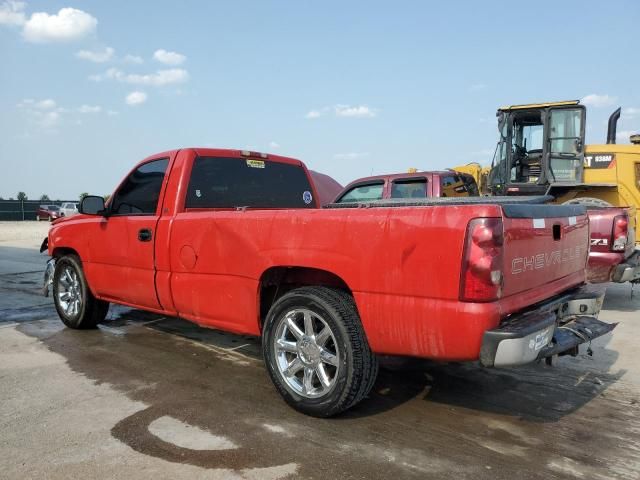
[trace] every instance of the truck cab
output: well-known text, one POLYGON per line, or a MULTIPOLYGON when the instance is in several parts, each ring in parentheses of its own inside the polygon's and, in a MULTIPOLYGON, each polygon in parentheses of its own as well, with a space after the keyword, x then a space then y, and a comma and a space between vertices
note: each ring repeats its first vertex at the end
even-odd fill
POLYGON ((439 197, 451 198, 475 196, 479 195, 478 187, 472 175, 451 170, 443 171, 427 171, 380 175, 360 178, 349 183, 335 198, 335 203, 346 203, 365 202, 392 199, 419 199, 439 197))
POLYGON ((584 135, 586 110, 577 100, 553 103, 509 106, 497 110, 498 127, 500 136, 496 149, 489 180, 489 189, 493 194, 500 195, 544 194, 549 192, 550 188, 582 183, 584 156, 584 135))

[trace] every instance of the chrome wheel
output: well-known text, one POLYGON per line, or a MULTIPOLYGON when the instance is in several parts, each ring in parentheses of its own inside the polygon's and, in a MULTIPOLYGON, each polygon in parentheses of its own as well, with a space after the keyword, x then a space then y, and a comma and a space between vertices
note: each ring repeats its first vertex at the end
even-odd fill
POLYGON ((68 317, 74 317, 78 315, 82 306, 82 290, 79 277, 76 271, 71 266, 66 266, 59 277, 57 288, 57 299, 60 306, 64 312, 68 317))
POLYGON ((327 322, 316 313, 307 309, 293 309, 282 316, 278 322, 273 342, 278 370, 281 376, 289 387, 298 394, 307 398, 317 398, 326 395, 333 387, 337 379, 340 361, 336 340, 327 322))

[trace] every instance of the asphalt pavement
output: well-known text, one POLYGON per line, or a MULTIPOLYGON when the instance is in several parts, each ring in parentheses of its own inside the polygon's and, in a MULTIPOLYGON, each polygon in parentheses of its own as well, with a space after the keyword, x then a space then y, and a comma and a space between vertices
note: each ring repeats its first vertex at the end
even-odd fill
POLYGON ((640 287, 632 298, 630 285, 610 285, 600 319, 620 323, 613 333, 592 343, 593 356, 563 357, 550 367, 542 363, 513 369, 484 369, 474 364, 441 364, 416 360, 384 359, 380 376, 369 398, 340 417, 324 420, 306 417, 287 407, 271 384, 261 359, 259 339, 204 329, 187 322, 122 307, 112 307, 106 322, 95 331, 66 330, 56 315, 52 300, 39 295, 46 256, 36 251, 48 226, 31 222, 17 225, 0 221, 0 477, 11 479, 34 478, 66 479, 70 478, 339 479, 640 479, 640 365, 637 346, 640 335, 640 287))

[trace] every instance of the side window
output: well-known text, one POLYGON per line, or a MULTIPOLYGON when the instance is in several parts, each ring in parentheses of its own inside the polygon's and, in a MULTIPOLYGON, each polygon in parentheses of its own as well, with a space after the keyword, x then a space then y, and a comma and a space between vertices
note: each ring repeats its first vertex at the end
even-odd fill
POLYGON ((378 182, 373 184, 359 185, 352 188, 339 198, 336 203, 352 203, 369 201, 382 200, 384 182, 378 182))
POLYGON ((311 185, 305 171, 300 165, 253 159, 213 157, 197 157, 194 162, 186 198, 186 208, 231 208, 240 207, 263 208, 316 208, 317 204, 313 197, 311 185))
POLYGON ((440 177, 441 187, 441 197, 466 197, 470 195, 461 176, 455 175, 446 175, 440 177))
POLYGON ((391 198, 425 198, 427 195, 427 180, 424 178, 414 178, 412 179, 401 179, 393 181, 391 191, 391 198))
POLYGON ((155 214, 163 181, 168 164, 168 158, 150 161, 142 165, 132 172, 127 178, 116 193, 112 202, 111 213, 115 215, 133 215, 131 214, 144 215, 155 214))
POLYGON ((475 180, 472 176, 464 175, 461 176, 461 177, 465 185, 466 191, 468 192, 469 196, 479 196, 479 189, 477 184, 475 180))

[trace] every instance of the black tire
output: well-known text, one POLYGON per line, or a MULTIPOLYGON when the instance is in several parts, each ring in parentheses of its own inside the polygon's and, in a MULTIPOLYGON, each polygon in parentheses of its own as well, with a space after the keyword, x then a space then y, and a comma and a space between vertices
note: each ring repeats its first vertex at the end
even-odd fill
POLYGON ((378 363, 368 344, 353 297, 342 290, 325 287, 302 287, 290 291, 278 299, 272 306, 267 315, 263 330, 263 352, 268 372, 277 390, 291 407, 305 414, 317 417, 329 417, 340 413, 359 403, 370 391, 374 384, 378 371, 378 363), (317 398, 308 398, 298 393, 288 384, 279 368, 275 344, 278 328, 287 313, 297 309, 303 309, 319 315, 329 328, 335 340, 335 348, 339 363, 334 373, 333 385, 326 393, 317 398))
POLYGON ((109 303, 95 298, 88 287, 87 281, 83 271, 81 262, 78 256, 71 254, 58 258, 56 262, 53 279, 53 295, 55 307, 60 318, 67 327, 75 329, 85 329, 96 328, 97 324, 104 320, 108 311, 109 303), (79 292, 79 306, 76 312, 69 312, 65 311, 65 307, 60 297, 60 293, 65 293, 60 289, 64 289, 64 283, 67 282, 66 277, 61 280, 66 271, 76 273, 79 286, 75 289, 79 292))
POLYGON ((580 198, 575 198, 571 200, 564 202, 565 205, 583 205, 586 207, 598 207, 596 208, 605 207, 609 207, 614 206, 611 204, 603 200, 597 198, 589 197, 578 197, 580 198))

